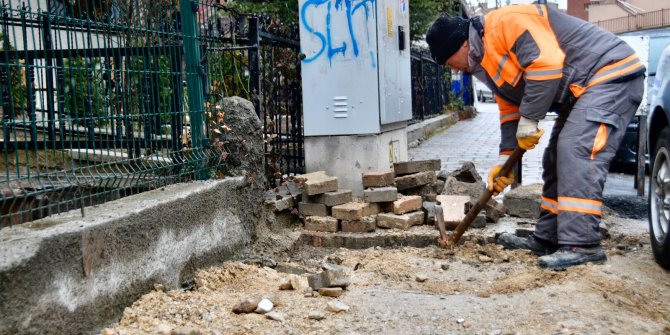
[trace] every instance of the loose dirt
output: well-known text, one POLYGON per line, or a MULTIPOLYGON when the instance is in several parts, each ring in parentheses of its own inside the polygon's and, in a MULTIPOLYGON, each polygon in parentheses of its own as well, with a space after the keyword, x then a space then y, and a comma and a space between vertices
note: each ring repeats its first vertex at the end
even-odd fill
POLYGON ((604 243, 609 259, 604 265, 582 265, 563 271, 544 270, 537 267, 537 257, 528 252, 504 250, 473 230, 469 239, 453 250, 446 250, 435 247, 386 249, 375 247, 363 250, 329 249, 293 245, 300 233, 294 228, 271 229, 238 260, 198 272, 193 289, 163 292, 159 287, 126 309, 121 320, 103 330, 103 334, 444 334, 670 334, 670 274, 657 266, 653 260, 646 232, 646 221, 614 216, 607 218, 609 237, 604 243), (351 284, 339 298, 314 296, 302 290, 278 290, 282 280, 301 278, 304 286, 308 273, 318 273, 322 263, 340 264, 355 269, 351 284), (261 314, 233 314, 232 307, 244 299, 268 297, 286 321, 272 320, 261 314), (348 311, 334 313, 326 310, 327 303, 337 299, 350 307, 348 311), (309 314, 316 312, 323 314, 324 320, 309 319, 309 314), (275 265, 270 258, 279 264, 273 269, 259 264, 275 265), (300 275, 286 273, 307 271, 300 275))

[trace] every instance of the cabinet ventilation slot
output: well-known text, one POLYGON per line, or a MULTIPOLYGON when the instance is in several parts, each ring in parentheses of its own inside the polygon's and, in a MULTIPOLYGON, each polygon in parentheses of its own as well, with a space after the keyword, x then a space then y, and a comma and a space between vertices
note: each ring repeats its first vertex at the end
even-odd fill
POLYGON ((333 116, 336 118, 347 118, 349 109, 348 106, 348 98, 345 96, 338 96, 333 98, 333 112, 334 112, 333 116))

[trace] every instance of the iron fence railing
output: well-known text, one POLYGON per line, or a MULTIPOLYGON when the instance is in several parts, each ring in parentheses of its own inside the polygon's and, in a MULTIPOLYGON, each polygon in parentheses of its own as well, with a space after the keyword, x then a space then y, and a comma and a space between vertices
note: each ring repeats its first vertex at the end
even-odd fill
POLYGON ((594 22, 598 26, 613 33, 621 33, 633 31, 664 27, 670 26, 670 9, 663 9, 654 11, 612 19, 594 22))
POLYGON ((225 169, 226 162, 211 142, 217 122, 211 117, 220 98, 236 95, 251 99, 265 125, 266 153, 271 157, 268 174, 303 172, 302 139, 298 48, 294 33, 273 30, 269 21, 228 11, 216 1, 195 2, 183 0, 99 0, 81 1, 41 0, 33 1, 5 0, 0 7, 0 107, 2 112, 0 202, 0 227, 33 220, 52 214, 103 202, 177 182, 208 178, 225 169), (270 62, 284 61, 284 67, 270 62))
POLYGON ((445 105, 449 102, 449 96, 450 84, 445 78, 445 71, 443 66, 434 62, 430 56, 424 51, 412 50, 411 57, 412 98, 412 105, 413 117, 411 122, 417 122, 442 113, 445 105))

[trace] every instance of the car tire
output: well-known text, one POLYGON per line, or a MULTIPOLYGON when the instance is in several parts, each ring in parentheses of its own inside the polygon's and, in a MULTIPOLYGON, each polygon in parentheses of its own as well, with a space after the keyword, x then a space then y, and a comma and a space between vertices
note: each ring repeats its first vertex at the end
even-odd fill
POLYGON ((665 269, 670 269, 670 171, 670 128, 667 127, 661 131, 654 147, 649 186, 649 197, 648 202, 649 224, 652 250, 655 258, 658 264, 665 269))

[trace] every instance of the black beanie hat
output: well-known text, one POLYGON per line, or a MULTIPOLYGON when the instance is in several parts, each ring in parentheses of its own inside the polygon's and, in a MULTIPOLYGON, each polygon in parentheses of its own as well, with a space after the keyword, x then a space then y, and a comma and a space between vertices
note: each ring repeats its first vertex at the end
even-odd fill
POLYGON ((469 33, 469 21, 460 17, 454 17, 448 14, 444 14, 434 21, 427 33, 425 39, 429 46, 433 58, 438 64, 443 65, 447 59, 457 52, 467 38, 469 33))

